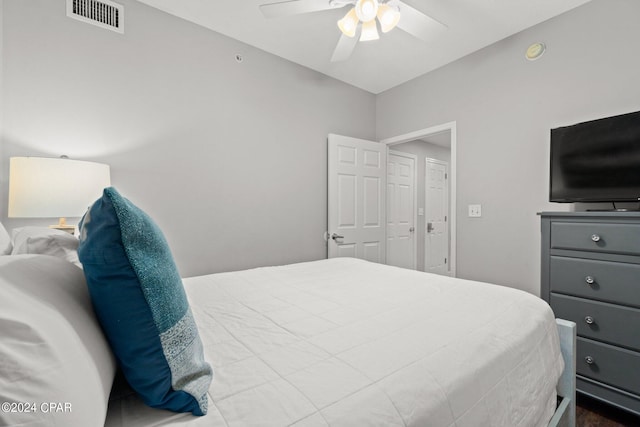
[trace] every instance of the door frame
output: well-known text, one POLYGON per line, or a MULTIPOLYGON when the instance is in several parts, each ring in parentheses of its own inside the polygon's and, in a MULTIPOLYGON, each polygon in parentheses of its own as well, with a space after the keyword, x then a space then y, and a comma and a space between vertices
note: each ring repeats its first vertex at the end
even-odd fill
MULTIPOLYGON (((413 180, 413 199, 414 203, 413 216, 413 224, 414 228, 417 227, 417 223, 418 219, 417 214, 417 180, 418 158, 416 155, 409 153, 398 151, 393 150, 390 148, 388 148, 387 153, 387 162, 390 154, 401 157, 409 158, 414 161, 413 180)), ((415 271, 417 268, 417 230, 414 229, 413 248, 413 253, 412 266, 415 271)), ((389 259, 388 255, 389 253, 389 247, 388 243, 386 248, 387 254, 387 259, 389 259)), ((385 196, 388 198, 388 194, 385 196)))
POLYGON ((451 140, 450 149, 451 153, 450 164, 450 198, 449 202, 450 220, 449 224, 450 246, 450 273, 451 277, 456 277, 457 255, 456 257, 457 239, 456 227, 457 221, 456 193, 457 185, 457 143, 456 122, 453 121, 442 124, 433 126, 381 140, 380 142, 390 147, 394 145, 425 138, 438 133, 449 131, 451 140))

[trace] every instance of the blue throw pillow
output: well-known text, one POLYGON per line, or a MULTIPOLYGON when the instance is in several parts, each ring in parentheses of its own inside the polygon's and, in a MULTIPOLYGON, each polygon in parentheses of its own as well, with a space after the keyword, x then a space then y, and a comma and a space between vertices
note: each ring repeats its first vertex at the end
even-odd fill
POLYGON ((78 254, 83 267, 95 311, 127 381, 149 406, 180 412, 191 412, 195 415, 204 415, 207 411, 207 392, 212 379, 212 369, 204 359, 202 344, 184 290, 181 279, 164 236, 150 217, 117 192, 114 187, 105 189, 102 197, 94 203, 81 221, 78 254))

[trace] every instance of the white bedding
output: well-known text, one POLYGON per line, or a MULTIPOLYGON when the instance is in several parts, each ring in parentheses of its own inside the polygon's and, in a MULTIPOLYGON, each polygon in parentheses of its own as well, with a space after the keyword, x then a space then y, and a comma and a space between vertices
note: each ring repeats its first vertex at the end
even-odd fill
POLYGON ((542 299, 514 289, 417 272, 344 258, 188 278, 184 282, 208 359, 214 368, 214 378, 209 391, 209 415, 200 418, 147 408, 132 394, 111 401, 106 426, 147 426, 172 425, 205 426, 395 426, 546 426, 556 406, 555 387, 563 367, 553 313, 542 299))

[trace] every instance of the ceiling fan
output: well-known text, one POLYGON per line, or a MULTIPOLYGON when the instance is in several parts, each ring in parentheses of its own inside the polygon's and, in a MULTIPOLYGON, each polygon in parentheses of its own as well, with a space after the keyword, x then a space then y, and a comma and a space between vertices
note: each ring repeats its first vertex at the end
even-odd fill
POLYGON ((342 34, 332 55, 331 62, 343 61, 349 58, 358 41, 375 40, 379 38, 378 25, 384 34, 396 27, 424 41, 428 41, 433 38, 434 33, 446 29, 445 25, 428 16, 400 0, 291 0, 274 3, 262 4, 259 9, 266 18, 274 18, 340 8, 351 6, 345 16, 337 22, 342 34), (360 35, 356 38, 358 31, 360 35))

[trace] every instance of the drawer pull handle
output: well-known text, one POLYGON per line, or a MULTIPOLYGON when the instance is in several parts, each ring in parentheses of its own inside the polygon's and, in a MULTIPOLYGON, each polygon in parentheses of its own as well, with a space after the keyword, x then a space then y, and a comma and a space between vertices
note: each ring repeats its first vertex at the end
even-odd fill
POLYGON ((595 323, 594 318, 591 316, 586 316, 584 320, 586 323, 590 325, 595 323))
POLYGON ((596 242, 600 241, 600 236, 598 234, 594 234, 591 236, 591 240, 594 242, 596 242))
POLYGON ((590 365, 592 365, 596 362, 595 361, 592 356, 586 356, 585 358, 585 362, 590 365))
POLYGON ((590 276, 586 276, 585 278, 585 282, 590 285, 595 283, 595 281, 594 277, 590 276))

